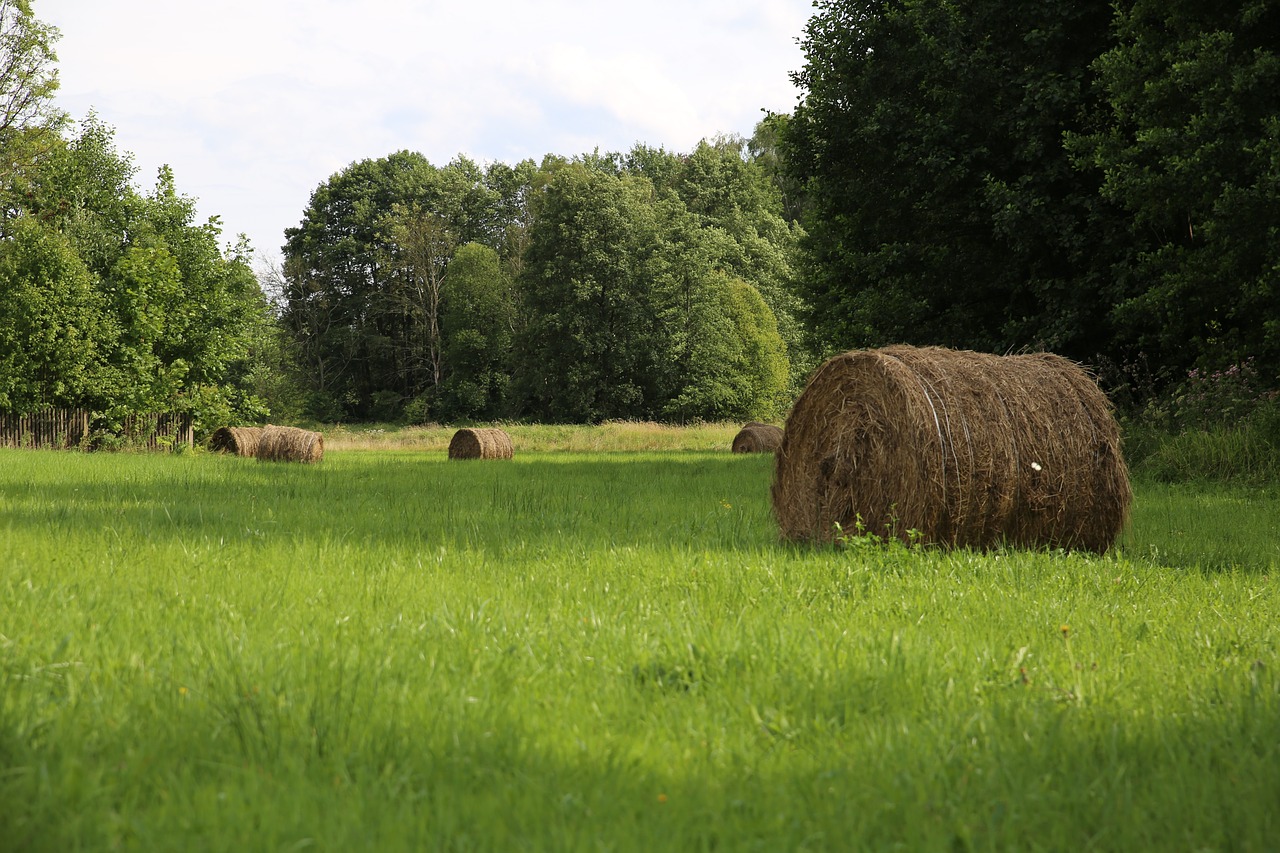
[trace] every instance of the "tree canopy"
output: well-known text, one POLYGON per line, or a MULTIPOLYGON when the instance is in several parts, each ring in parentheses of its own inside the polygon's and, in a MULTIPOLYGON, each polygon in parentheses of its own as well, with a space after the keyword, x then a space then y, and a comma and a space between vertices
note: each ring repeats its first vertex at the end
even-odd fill
POLYGON ((779 415, 804 362, 804 337, 796 316, 792 262, 799 231, 782 217, 780 197, 769 176, 746 156, 744 141, 720 139, 683 156, 640 145, 627 154, 607 153, 481 168, 462 156, 440 168, 411 151, 355 163, 318 187, 299 227, 288 230, 280 311, 308 367, 313 413, 321 417, 387 417, 398 408, 415 418, 458 419, 503 416, 575 421, 641 417, 678 420, 779 415))
POLYGON ((802 39, 806 65, 793 76, 804 94, 792 114, 767 113, 748 138, 721 134, 680 153, 639 143, 629 150, 480 165, 462 154, 441 166, 408 149, 353 162, 315 187, 297 226, 284 232, 284 263, 261 288, 250 270, 248 244, 220 247, 220 221, 196 222, 196 206, 166 167, 144 193, 129 155, 116 151, 113 130, 92 113, 75 125, 55 107, 57 30, 36 20, 29 0, 0 0, 0 412, 83 405, 110 417, 154 409, 187 409, 209 422, 265 416, 264 393, 290 412, 323 420, 532 418, 547 421, 764 419, 781 416, 820 356, 839 350, 906 342, 1002 352, 1045 348, 1095 365, 1114 381, 1143 361, 1166 383, 1194 368, 1280 364, 1280 11, 1272 0, 1002 3, 995 0, 817 0, 802 39))
POLYGON ((1277 161, 1279 10, 1267 0, 1241 0, 1216 5, 1176 2, 1006 4, 992 0, 930 0, 892 4, 871 0, 819 0, 802 42, 807 64, 794 77, 805 93, 793 116, 779 123, 783 172, 805 191, 802 290, 810 310, 805 317, 826 350, 899 342, 942 344, 996 352, 1043 347, 1104 366, 1146 358, 1172 376, 1190 367, 1230 364, 1252 354, 1275 362, 1277 339, 1277 161))
POLYGON ((24 60, 5 53, 0 84, 11 105, 0 139, 4 200, 0 244, 0 412, 26 413, 50 406, 85 407, 100 414, 108 425, 127 414, 160 411, 192 412, 197 428, 212 429, 230 417, 257 417, 264 409, 243 387, 255 332, 268 320, 267 306, 248 262, 249 246, 221 249, 219 221, 195 222, 195 201, 178 193, 172 172, 161 169, 153 192, 144 196, 132 185, 136 171, 129 157, 116 151, 113 130, 91 114, 73 131, 46 103, 56 87, 56 75, 39 65, 54 60, 50 47, 57 33, 30 20, 29 4, 0 4, 4 51, 28 51, 24 60))

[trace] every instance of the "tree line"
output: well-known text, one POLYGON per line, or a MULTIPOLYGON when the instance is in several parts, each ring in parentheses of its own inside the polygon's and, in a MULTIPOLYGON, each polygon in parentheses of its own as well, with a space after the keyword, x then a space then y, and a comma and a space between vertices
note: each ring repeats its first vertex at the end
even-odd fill
POLYGON ((792 113, 766 114, 749 138, 720 135, 681 153, 636 143, 632 150, 481 165, 462 155, 441 166, 410 150, 356 162, 320 183, 284 240, 282 265, 255 280, 246 243, 220 247, 221 223, 194 221, 194 206, 164 169, 148 194, 134 188, 135 169, 96 115, 74 126, 53 105, 57 32, 34 18, 29 0, 0 0, 0 411, 23 412, 52 404, 110 413, 174 408, 195 412, 201 425, 260 419, 458 421, 503 418, 587 422, 620 417, 686 421, 780 417, 818 359, 835 351, 898 342, 947 345, 991 352, 1049 349, 1095 366, 1122 404, 1135 387, 1165 391, 1195 367, 1203 373, 1254 360, 1273 389, 1280 356, 1280 13, 1270 0, 1008 4, 987 0, 820 0, 801 38, 806 64, 793 75, 803 94, 792 113))
POLYGON ((194 200, 178 193, 172 172, 162 168, 151 193, 141 193, 133 184, 136 171, 129 156, 116 150, 113 130, 92 114, 73 128, 67 116, 52 105, 57 85, 54 46, 59 33, 34 17, 29 1, 0 0, 0 413, 25 414, 53 406, 93 409, 103 429, 119 425, 132 413, 186 410, 207 421, 260 417, 265 405, 246 391, 244 379, 252 373, 255 342, 272 323, 269 308, 248 262, 248 246, 220 247, 218 221, 196 222, 194 200))
POLYGON ((309 384, 309 410, 323 418, 429 417, 446 421, 514 417, 555 421, 736 419, 780 416, 807 360, 791 282, 799 228, 783 218, 781 197, 742 139, 719 138, 682 155, 637 144, 630 152, 480 166, 462 156, 439 168, 412 151, 354 163, 317 188, 299 226, 288 230, 275 298, 309 384))
POLYGON ((799 282, 807 323, 826 348, 901 342, 946 344, 994 352, 1048 348, 1096 365, 1115 391, 1141 384, 1165 388, 1192 369, 1215 370, 1253 358, 1267 367, 1272 388, 1280 384, 1280 50, 1280 5, 1272 0, 1135 0, 1013 4, 989 0, 819 0, 802 39, 807 64, 794 76, 805 95, 793 114, 778 117, 791 182, 804 189, 806 234, 799 282))

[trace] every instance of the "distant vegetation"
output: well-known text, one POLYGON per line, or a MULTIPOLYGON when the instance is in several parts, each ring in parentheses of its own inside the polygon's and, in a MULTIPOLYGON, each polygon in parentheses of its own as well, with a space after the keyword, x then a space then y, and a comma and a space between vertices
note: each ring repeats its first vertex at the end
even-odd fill
POLYGON ((629 150, 480 165, 463 154, 441 166, 410 150, 359 160, 320 182, 283 238, 284 264, 253 276, 247 244, 221 246, 218 220, 200 223, 167 168, 145 194, 107 124, 92 114, 74 125, 54 107, 57 30, 40 23, 27 0, 1 4, 3 113, 0 123, 0 411, 19 415, 50 406, 86 407, 106 429, 132 411, 192 412, 199 437, 231 422, 452 423, 495 420, 594 423, 615 418, 681 423, 780 418, 820 359, 837 351, 893 343, 935 344, 995 353, 1048 349, 1091 366, 1129 424, 1133 450, 1145 457, 1144 429, 1173 434, 1206 428, 1161 414, 1183 409, 1209 378, 1250 372, 1250 394, 1229 421, 1267 436, 1280 380, 1277 134, 1280 130, 1279 10, 1267 2, 1171 6, 1149 0, 1017 7, 991 0, 887 6, 862 0, 823 0, 801 36, 806 65, 794 75, 804 94, 793 114, 767 114, 749 136, 710 136, 685 153, 638 144, 629 150))

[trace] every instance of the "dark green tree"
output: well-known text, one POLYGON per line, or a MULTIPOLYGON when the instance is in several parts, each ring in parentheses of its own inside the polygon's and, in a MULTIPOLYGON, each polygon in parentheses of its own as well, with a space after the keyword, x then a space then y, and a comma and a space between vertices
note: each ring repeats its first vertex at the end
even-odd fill
POLYGON ((338 419, 369 414, 375 392, 388 390, 403 394, 404 378, 397 369, 392 344, 401 318, 389 311, 383 291, 390 278, 383 266, 394 255, 388 241, 386 216, 397 205, 410 205, 424 197, 437 170, 422 156, 404 150, 381 159, 359 161, 332 176, 315 190, 299 226, 285 231, 284 262, 284 290, 281 296, 282 321, 298 343, 300 356, 312 382, 312 414, 320 418, 338 419))
POLYGON ((712 264, 727 274, 749 283, 764 299, 775 318, 794 372, 790 382, 797 392, 813 366, 800 316, 804 307, 796 292, 794 268, 802 229, 784 219, 781 192, 760 161, 748 157, 746 140, 736 137, 723 137, 701 143, 684 160, 673 184, 676 193, 710 237, 715 250, 712 264))
MULTIPOLYGON (((726 272, 727 262, 742 247, 726 229, 709 226, 705 215, 690 210, 672 187, 656 188, 650 178, 590 158, 557 170, 538 205, 521 285, 528 325, 517 340, 518 387, 527 415, 558 421, 596 421, 611 418, 709 419, 775 416, 785 403, 789 361, 774 312, 755 286, 726 272)), ((663 166, 663 154, 642 150, 649 168, 663 166)))
POLYGON ((527 163, 516 169, 482 169, 463 156, 437 169, 420 154, 404 151, 380 159, 359 161, 331 177, 314 192, 300 226, 286 230, 284 284, 280 300, 283 322, 293 335, 313 385, 313 414, 320 417, 393 417, 398 406, 433 392, 446 374, 440 330, 441 287, 456 246, 475 241, 501 251, 519 251, 524 243, 521 205, 533 178, 527 163))
POLYGON ((1137 1, 1120 5, 1115 21, 1116 44, 1094 63, 1111 113, 1104 127, 1068 140, 1079 166, 1102 181, 1101 196, 1123 208, 1126 251, 1115 267, 1115 277, 1124 287, 1113 314, 1120 338, 1153 361, 1181 373, 1193 365, 1217 369, 1255 356, 1261 364, 1280 365, 1280 5, 1264 0, 1207 3, 1137 1))
POLYGON ((103 405, 105 396, 123 383, 107 362, 116 345, 117 329, 98 292, 94 275, 88 270, 64 235, 28 215, 9 222, 8 234, 0 243, 0 412, 26 413, 48 406, 70 407, 103 405))
POLYGON ((443 312, 441 318, 441 335, 445 373, 431 408, 433 416, 445 421, 491 419, 507 413, 507 397, 509 392, 513 334, 516 328, 511 284, 503 270, 499 254, 491 248, 477 243, 469 243, 458 248, 449 265, 443 284, 443 312))
POLYGON ((1064 133, 1094 128, 1102 112, 1090 65, 1109 42, 1110 4, 1102 1, 1011 4, 989 0, 933 0, 890 4, 874 0, 821 0, 802 40, 807 64, 795 77, 805 96, 784 131, 783 163, 806 191, 806 269, 801 277, 809 306, 808 320, 827 351, 898 342, 939 344, 993 351, 1042 346, 1086 359, 1110 347, 1109 307, 1116 300, 1110 267, 1116 256, 1117 212, 1098 197, 1099 177, 1077 171, 1063 145, 1064 133))
POLYGON ((520 284, 527 317, 518 346, 517 380, 523 412, 544 420, 578 422, 651 416, 657 393, 658 356, 652 341, 656 312, 651 289, 642 274, 646 255, 655 244, 651 182, 633 177, 621 178, 580 162, 567 165, 552 177, 538 206, 520 284))

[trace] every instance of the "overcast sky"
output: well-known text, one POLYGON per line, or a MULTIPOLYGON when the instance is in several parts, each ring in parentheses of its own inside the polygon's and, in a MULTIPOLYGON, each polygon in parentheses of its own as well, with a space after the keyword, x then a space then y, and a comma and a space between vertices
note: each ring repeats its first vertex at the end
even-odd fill
POLYGON ((34 0, 36 18, 58 27, 59 105, 78 121, 92 110, 116 131, 117 149, 133 154, 141 190, 150 191, 158 166, 171 165, 180 193, 198 198, 200 219, 221 217, 225 243, 243 231, 263 259, 278 259, 284 229, 298 224, 314 188, 354 161, 412 149, 441 167, 460 153, 482 163, 629 149, 638 142, 682 153, 718 133, 750 135, 763 110, 791 112, 799 95, 788 76, 804 64, 798 41, 813 10, 810 0, 666 0, 621 4, 588 0, 449 0, 445 2, 318 0, 34 0))

